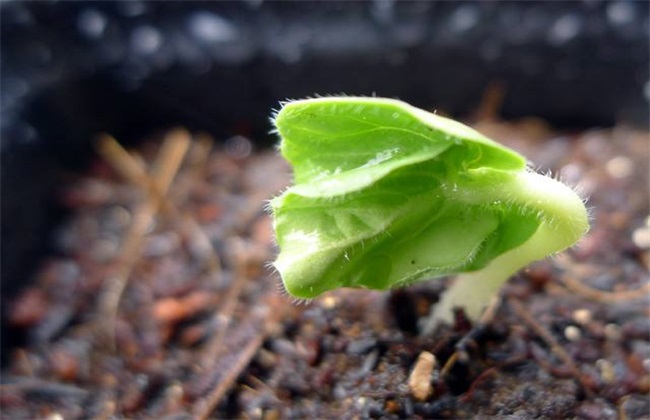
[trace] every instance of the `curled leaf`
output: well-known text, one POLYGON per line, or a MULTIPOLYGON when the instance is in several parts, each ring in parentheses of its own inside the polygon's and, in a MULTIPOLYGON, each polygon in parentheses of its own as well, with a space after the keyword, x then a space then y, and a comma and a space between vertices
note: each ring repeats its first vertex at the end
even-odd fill
MULTIPOLYGON (((286 290, 298 298, 312 298, 325 291, 340 287, 360 287, 372 289, 387 289, 446 275, 480 270, 500 255, 518 248, 537 233, 541 225, 560 227, 563 215, 558 216, 553 192, 546 195, 528 191, 531 176, 545 178, 527 171, 526 161, 522 156, 455 121, 432 114, 396 100, 376 98, 335 97, 302 100, 288 103, 277 113, 274 122, 282 140, 280 150, 293 167, 296 184, 271 201, 277 240, 281 251, 274 265, 281 274, 286 290)), ((574 228, 576 236, 553 245, 551 253, 570 245, 585 232, 586 212, 583 223, 574 228)), ((567 190, 571 190, 549 178, 545 179, 567 190)), ((542 187, 547 189, 547 181, 542 181, 542 187)))

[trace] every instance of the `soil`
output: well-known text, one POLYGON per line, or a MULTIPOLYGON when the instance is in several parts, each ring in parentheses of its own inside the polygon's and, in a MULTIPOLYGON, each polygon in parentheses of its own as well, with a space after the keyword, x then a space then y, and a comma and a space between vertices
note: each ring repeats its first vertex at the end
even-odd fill
POLYGON ((470 418, 650 418, 650 308, 648 298, 650 231, 648 187, 649 133, 624 126, 573 133, 556 133, 540 121, 532 119, 513 122, 479 121, 477 129, 531 157, 539 171, 549 170, 582 191, 591 209, 592 229, 577 247, 533 265, 508 281, 492 322, 475 332, 462 353, 455 353, 457 342, 472 329, 460 310, 454 325, 442 327, 431 336, 418 336, 418 325, 444 290, 447 279, 429 281, 406 289, 384 292, 344 289, 330 292, 310 302, 295 302, 281 292, 278 276, 267 266, 277 252, 264 202, 290 183, 290 167, 272 150, 256 150, 250 140, 237 136, 217 145, 205 135, 194 135, 186 155, 182 147, 188 136, 183 130, 166 134, 172 140, 148 139, 129 155, 108 139, 88 174, 70 176, 60 198, 73 213, 56 234, 57 253, 39 264, 35 280, 7 308, 9 324, 27 338, 12 349, 0 389, 2 419, 38 418, 470 418))

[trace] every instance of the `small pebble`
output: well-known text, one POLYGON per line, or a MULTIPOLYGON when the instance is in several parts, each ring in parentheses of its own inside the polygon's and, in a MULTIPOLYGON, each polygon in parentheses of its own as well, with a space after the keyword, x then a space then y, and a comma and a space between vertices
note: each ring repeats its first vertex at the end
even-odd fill
POLYGON ((393 414, 397 413, 400 409, 400 404, 397 400, 391 399, 385 402, 385 410, 389 413, 393 414))
POLYGON ((645 225, 634 230, 632 234, 632 239, 634 243, 638 248, 643 249, 650 249, 650 216, 648 216, 645 221, 645 225))
POLYGON ((594 400, 587 400, 578 406, 575 412, 575 417, 582 419, 604 420, 607 419, 617 419, 616 412, 611 404, 601 399, 594 400))
POLYGON ((606 338, 612 341, 618 341, 622 338, 622 334, 621 329, 618 325, 610 323, 605 326, 604 334, 605 333, 606 338))
POLYGON ((180 246, 181 240, 177 233, 171 231, 158 234, 150 235, 146 238, 143 249, 142 255, 146 257, 161 257, 172 253, 180 246))
POLYGON ((164 392, 164 401, 166 406, 167 412, 177 412, 181 407, 181 402, 183 398, 184 393, 183 388, 181 383, 177 381, 173 381, 172 384, 167 387, 164 392))
POLYGON ((365 339, 361 339, 355 340, 349 343, 347 347, 347 354, 359 355, 364 354, 368 352, 376 346, 377 340, 373 338, 367 338, 365 339))
POLYGON ((616 156, 608 161, 605 167, 608 174, 614 178, 620 179, 629 177, 633 172, 634 164, 630 158, 622 156, 616 156))
POLYGON ((279 338, 272 341, 270 346, 272 351, 277 354, 282 356, 289 357, 294 357, 297 353, 295 344, 289 340, 283 338, 279 338))
POLYGON ((609 361, 605 359, 600 359, 596 361, 596 365, 600 371, 600 375, 603 381, 608 384, 613 383, 616 378, 615 371, 613 364, 609 361))
POLYGON ((574 342, 580 340, 581 336, 581 330, 577 327, 573 325, 569 325, 571 326, 566 327, 564 331, 564 334, 567 340, 574 342))
POLYGON ((592 312, 587 309, 578 309, 573 312, 573 316, 572 317, 575 322, 581 325, 586 325, 592 321, 592 312))
POLYGON ((79 372, 79 357, 64 349, 57 349, 50 352, 49 357, 49 361, 51 370, 54 375, 63 381, 69 382, 76 380, 79 372))
POLYGON ((408 383, 413 397, 419 401, 426 401, 432 393, 432 387, 431 380, 433 371, 437 364, 435 356, 431 353, 424 351, 419 355, 415 365, 409 377, 408 383))
POLYGON ((90 254, 94 261, 102 263, 109 261, 115 257, 119 251, 120 247, 119 239, 115 237, 108 237, 108 236, 97 240, 94 242, 90 250, 90 254))
POLYGON ((107 225, 110 229, 117 230, 122 229, 128 226, 131 222, 132 216, 130 211, 123 206, 119 205, 115 205, 108 209, 103 223, 107 225))
POLYGON ((321 301, 322 307, 326 309, 332 309, 336 307, 338 303, 338 299, 334 296, 330 295, 329 296, 325 296, 321 301))
POLYGON ((360 373, 362 377, 366 377, 377 365, 379 357, 379 350, 373 350, 364 360, 362 365, 358 372, 360 373))

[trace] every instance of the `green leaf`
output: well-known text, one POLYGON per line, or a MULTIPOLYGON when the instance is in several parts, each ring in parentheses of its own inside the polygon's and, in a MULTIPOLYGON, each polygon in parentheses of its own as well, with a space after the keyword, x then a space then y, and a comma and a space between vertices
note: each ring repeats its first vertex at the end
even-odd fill
POLYGON ((282 140, 280 150, 293 167, 296 184, 271 201, 277 240, 281 251, 275 263, 288 293, 301 298, 312 298, 325 291, 339 287, 361 287, 373 289, 386 289, 444 275, 479 270, 499 256, 522 245, 536 233, 540 224, 555 224, 556 214, 543 208, 544 200, 521 190, 521 174, 528 174, 524 157, 457 122, 432 114, 396 100, 373 98, 333 97, 290 102, 281 109, 274 121, 282 140))

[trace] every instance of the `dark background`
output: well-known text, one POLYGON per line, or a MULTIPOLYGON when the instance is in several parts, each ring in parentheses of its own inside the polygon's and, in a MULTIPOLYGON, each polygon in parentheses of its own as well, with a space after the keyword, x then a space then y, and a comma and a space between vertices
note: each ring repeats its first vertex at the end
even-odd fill
POLYGON ((38 267, 39 256, 50 251, 52 229, 65 217, 57 198, 63 172, 81 171, 93 155, 92 140, 98 132, 108 132, 127 145, 155 131, 178 125, 210 132, 219 140, 238 134, 248 136, 264 147, 272 144, 268 117, 281 100, 319 94, 348 94, 396 97, 426 109, 435 109, 459 118, 473 115, 488 85, 498 83, 505 93, 500 111, 505 119, 535 115, 558 128, 572 130, 626 123, 648 127, 649 63, 649 2, 620 1, 522 2, 396 2, 387 0, 368 2, 271 2, 255 0, 226 2, 2 2, 1 7, 1 75, 2 295, 5 303, 38 267))

